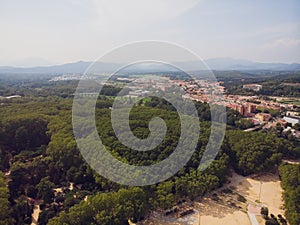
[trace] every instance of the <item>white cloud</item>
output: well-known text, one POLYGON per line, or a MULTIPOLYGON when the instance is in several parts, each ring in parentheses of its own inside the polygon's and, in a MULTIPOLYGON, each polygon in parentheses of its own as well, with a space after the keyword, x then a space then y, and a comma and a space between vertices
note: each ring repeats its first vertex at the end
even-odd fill
POLYGON ((270 49, 283 47, 288 48, 293 47, 300 46, 300 39, 292 38, 280 38, 282 39, 277 39, 271 42, 264 45, 265 48, 269 48, 270 49))

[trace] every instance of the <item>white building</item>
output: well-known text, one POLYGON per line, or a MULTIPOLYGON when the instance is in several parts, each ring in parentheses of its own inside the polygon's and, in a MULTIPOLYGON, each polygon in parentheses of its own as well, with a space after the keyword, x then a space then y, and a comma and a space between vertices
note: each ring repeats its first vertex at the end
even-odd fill
POLYGON ((247 84, 243 85, 243 88, 246 89, 250 89, 256 91, 260 91, 262 89, 262 85, 256 84, 247 84))
POLYGON ((291 125, 300 124, 300 117, 288 116, 284 116, 283 119, 287 122, 293 124, 291 125))

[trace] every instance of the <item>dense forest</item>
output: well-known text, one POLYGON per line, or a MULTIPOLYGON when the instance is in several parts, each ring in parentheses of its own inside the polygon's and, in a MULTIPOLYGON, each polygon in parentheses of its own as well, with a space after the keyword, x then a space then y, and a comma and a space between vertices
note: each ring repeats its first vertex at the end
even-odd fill
POLYGON ((300 170, 300 165, 292 164, 282 164, 279 168, 279 172, 282 182, 281 184, 284 190, 283 198, 284 200, 284 206, 286 210, 286 216, 288 220, 291 225, 295 225, 300 224, 300 170))
MULTIPOLYGON (((205 171, 201 172, 197 169, 209 138, 211 126, 209 105, 200 103, 195 104, 198 111, 201 130, 196 150, 186 166, 169 179, 158 184, 142 187, 130 187, 114 183, 99 175, 88 165, 82 157, 75 141, 72 126, 72 98, 77 82, 71 81, 64 81, 50 84, 44 81, 31 81, 21 82, 17 85, 9 80, 0 88, 2 94, 21 94, 22 98, 1 100, 0 111, 0 177, 0 195, 1 201, 0 224, 30 224, 34 204, 39 203, 42 211, 39 217, 38 224, 110 224, 119 225, 128 224, 128 220, 138 221, 144 218, 151 210, 160 209, 168 209, 183 199, 187 198, 192 200, 202 196, 223 185, 227 180, 231 168, 240 174, 247 175, 264 171, 276 170, 281 163, 282 158, 296 158, 300 156, 299 142, 270 133, 261 131, 250 133, 244 132, 236 127, 237 122, 243 117, 228 108, 227 119, 228 129, 221 149, 217 157, 205 171)), ((120 89, 108 85, 97 101, 96 108, 97 128, 103 142, 115 157, 133 165, 150 165, 158 162, 168 157, 175 149, 180 133, 180 122, 177 112, 166 102, 160 99, 153 98, 145 102, 141 101, 132 110, 130 116, 130 126, 134 134, 141 139, 149 135, 148 122, 155 116, 162 117, 168 126, 167 134, 163 142, 151 152, 139 152, 129 149, 120 143, 114 134, 110 120, 110 109, 113 101, 111 97, 117 94, 120 89)), ((299 203, 299 199, 293 197, 300 194, 295 191, 292 195, 285 194, 286 207, 297 215, 286 213, 291 224, 296 224, 298 208, 294 205, 299 203)), ((289 169, 282 166, 280 172, 286 193, 290 193, 294 189, 293 182, 285 181, 285 171, 289 169)))
POLYGON ((225 77, 220 78, 224 81, 224 85, 227 89, 227 93, 231 94, 248 95, 274 96, 296 97, 300 97, 300 76, 299 72, 273 72, 273 74, 268 74, 263 76, 259 76, 251 74, 243 75, 232 80, 231 77, 225 77), (253 83, 262 85, 262 89, 259 91, 255 91, 248 89, 243 88, 243 84, 248 84, 253 83))

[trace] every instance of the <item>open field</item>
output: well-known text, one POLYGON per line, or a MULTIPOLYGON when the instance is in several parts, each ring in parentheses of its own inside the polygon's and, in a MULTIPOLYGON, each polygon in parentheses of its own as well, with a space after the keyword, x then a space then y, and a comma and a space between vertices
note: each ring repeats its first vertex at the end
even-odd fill
POLYGON ((277 101, 277 102, 285 104, 291 104, 295 105, 299 107, 300 105, 300 98, 286 97, 274 97, 277 101))
POLYGON ((235 190, 246 198, 249 201, 247 202, 252 204, 256 203, 259 205, 263 205, 268 207, 270 212, 276 215, 279 214, 283 214, 284 212, 282 208, 283 203, 281 198, 283 190, 280 185, 280 181, 278 175, 269 174, 257 176, 253 176, 245 177, 235 174, 234 175, 230 183, 230 187, 234 187, 235 190))
POLYGON ((163 213, 155 212, 146 220, 138 224, 141 225, 169 225, 173 224, 184 225, 218 225, 222 224, 239 225, 253 225, 255 224, 264 225, 264 221, 260 215, 260 209, 263 205, 269 208, 269 212, 275 215, 280 214, 284 214, 282 207, 283 203, 281 197, 283 191, 280 185, 280 181, 278 175, 270 174, 244 177, 234 173, 229 183, 211 194, 211 195, 193 202, 194 213, 178 219, 171 215, 169 216, 164 216, 163 213), (249 217, 252 217, 252 224, 251 222, 249 217))
POLYGON ((222 200, 218 201, 214 201, 213 199, 209 198, 205 198, 198 203, 196 207, 200 212, 200 216, 197 223, 194 224, 209 225, 229 224, 232 225, 251 225, 251 224, 246 212, 244 210, 233 207, 229 204, 226 204, 226 202, 222 202, 222 200))

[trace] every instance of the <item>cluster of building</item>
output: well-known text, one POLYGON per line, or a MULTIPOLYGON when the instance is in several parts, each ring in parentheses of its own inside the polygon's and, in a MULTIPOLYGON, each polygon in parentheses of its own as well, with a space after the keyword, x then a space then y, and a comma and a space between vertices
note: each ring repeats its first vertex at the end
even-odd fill
MULTIPOLYGON (((212 102, 215 104, 223 105, 234 110, 238 112, 245 117, 251 119, 254 125, 263 125, 264 128, 268 128, 275 127, 279 124, 286 130, 289 124, 293 126, 296 124, 300 124, 300 117, 298 113, 293 111, 288 111, 283 118, 272 118, 272 114, 262 112, 260 111, 271 110, 281 111, 284 110, 293 110, 294 106, 293 104, 284 104, 277 102, 273 100, 268 100, 262 99, 257 96, 229 95, 225 94, 225 88, 221 86, 223 84, 220 82, 202 81, 192 81, 172 80, 172 82, 178 85, 184 89, 186 93, 183 97, 198 101, 205 102, 212 102)), ((251 89, 255 91, 258 91, 262 89, 262 85, 254 84, 243 85, 243 88, 251 89)))
MULTIPOLYGON (((245 117, 251 119, 254 125, 262 125, 266 128, 276 126, 279 122, 285 129, 288 124, 295 125, 296 123, 300 124, 300 119, 299 114, 291 110, 295 106, 292 104, 284 104, 268 99, 269 100, 262 99, 257 96, 253 96, 233 95, 225 94, 225 87, 222 86, 223 82, 216 82, 208 80, 172 80, 167 77, 141 77, 137 77, 135 78, 117 78, 118 82, 126 83, 126 87, 130 89, 130 90, 126 97, 145 97, 154 90, 159 90, 163 92, 174 93, 174 89, 178 95, 177 89, 182 91, 182 97, 202 102, 222 105, 232 109, 238 112, 245 117), (283 118, 272 118, 272 115, 261 111, 272 110, 282 111, 284 108, 287 113, 283 118)), ((262 89, 262 86, 257 84, 249 84, 242 87, 247 88, 257 91, 262 89)))
MULTIPOLYGON (((259 99, 258 96, 229 95, 225 94, 225 87, 222 86, 222 82, 214 82, 206 80, 189 81, 177 80, 171 80, 171 82, 183 88, 186 93, 184 97, 189 98, 193 100, 204 102, 212 102, 215 104, 225 105, 239 112, 245 116, 253 116, 253 113, 255 113, 257 108, 264 109, 272 109, 279 110, 283 108, 291 108, 294 106, 291 104, 282 104, 271 100, 267 100, 259 99)), ((262 88, 262 86, 257 84, 250 84, 245 86, 244 84, 245 88, 249 88, 257 90, 262 88)))
POLYGON ((147 78, 134 78, 136 79, 130 78, 124 78, 120 79, 118 78, 117 80, 122 82, 127 81, 132 82, 125 87, 131 89, 126 97, 141 97, 146 96, 151 92, 159 90, 165 92, 170 91, 176 87, 168 78, 163 77, 157 78, 159 77, 154 78, 152 77, 151 79, 147 78))
POLYGON ((90 80, 95 78, 95 77, 90 75, 90 76, 79 74, 65 74, 58 76, 54 77, 49 80, 51 82, 63 81, 78 80, 90 80))
POLYGON ((255 104, 251 104, 249 103, 243 104, 231 103, 229 102, 226 106, 234 110, 239 112, 242 115, 246 117, 248 117, 253 116, 253 115, 256 111, 257 108, 255 104))
POLYGON ((222 82, 215 82, 208 80, 198 80, 194 81, 190 80, 185 81, 179 80, 171 80, 171 82, 183 88, 183 89, 185 93, 183 97, 186 98, 202 102, 212 102, 215 104, 223 104, 223 94, 225 91, 225 87, 221 86, 222 82))

